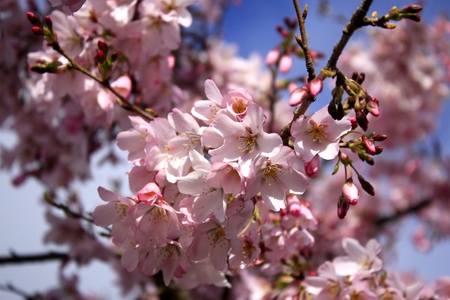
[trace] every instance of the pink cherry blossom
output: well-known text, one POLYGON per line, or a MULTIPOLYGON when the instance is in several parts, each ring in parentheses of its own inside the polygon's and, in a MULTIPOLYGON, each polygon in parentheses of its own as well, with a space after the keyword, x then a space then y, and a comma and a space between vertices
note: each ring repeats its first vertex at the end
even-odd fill
POLYGON ((327 106, 325 106, 311 116, 301 115, 292 125, 291 133, 294 138, 294 148, 298 155, 306 161, 311 161, 317 153, 322 159, 330 160, 334 158, 338 155, 340 138, 351 129, 351 125, 350 121, 344 119, 339 121, 333 119, 328 113, 327 106))

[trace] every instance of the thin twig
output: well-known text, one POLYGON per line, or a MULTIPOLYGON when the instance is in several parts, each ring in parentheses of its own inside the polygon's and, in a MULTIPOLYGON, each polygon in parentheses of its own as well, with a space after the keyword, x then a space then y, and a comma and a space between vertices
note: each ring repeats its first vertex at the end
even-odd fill
POLYGON ((353 14, 351 20, 347 24, 343 31, 342 35, 338 43, 334 46, 332 54, 329 59, 324 69, 332 70, 336 67, 338 60, 349 40, 355 31, 365 25, 364 20, 369 10, 373 0, 362 0, 358 8, 353 14))
POLYGON ((304 53, 306 66, 308 74, 308 82, 314 79, 316 75, 313 62, 308 45, 307 36, 304 21, 303 13, 307 14, 308 8, 307 4, 302 14, 300 7, 298 0, 293 0, 296 12, 301 36, 299 38, 296 34, 296 39, 299 45, 302 49, 304 53))
POLYGON ((77 70, 96 81, 115 95, 120 101, 119 105, 125 109, 133 112, 150 121, 154 119, 153 115, 138 107, 130 102, 124 97, 115 89, 111 86, 109 81, 106 79, 102 79, 96 76, 89 71, 84 68, 80 65, 67 54, 62 48, 58 47, 53 47, 53 49, 62 55, 69 60, 71 68, 77 70))

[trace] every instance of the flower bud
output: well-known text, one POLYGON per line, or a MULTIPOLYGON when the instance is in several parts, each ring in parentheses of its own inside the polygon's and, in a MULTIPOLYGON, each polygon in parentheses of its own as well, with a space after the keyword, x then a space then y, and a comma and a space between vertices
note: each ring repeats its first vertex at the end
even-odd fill
POLYGON ((368 154, 375 155, 376 153, 376 149, 375 145, 374 145, 372 140, 367 137, 368 136, 363 135, 362 138, 362 144, 366 150, 368 154))
POLYGON ((358 202, 360 195, 358 188, 353 183, 353 181, 351 177, 347 180, 347 182, 343 185, 342 189, 342 193, 347 202, 351 205, 356 205, 358 202))
POLYGON ((381 146, 377 146, 375 147, 376 151, 375 155, 381 154, 383 150, 383 147, 381 146))
POLYGON ((378 134, 372 137, 373 142, 374 141, 378 141, 378 142, 386 140, 389 137, 385 134, 378 134))
POLYGON ((337 214, 340 219, 344 219, 349 209, 350 205, 343 196, 340 196, 340 197, 337 203, 337 214))
POLYGON ((304 167, 306 175, 311 178, 315 178, 317 175, 319 171, 320 163, 320 157, 317 155, 315 155, 309 162, 305 162, 304 167))
POLYGON ((368 125, 369 121, 368 122, 367 116, 359 111, 357 111, 356 116, 356 120, 358 125, 365 131, 368 129, 368 125))
POLYGON ((51 18, 49 16, 45 16, 44 21, 45 19, 45 23, 48 29, 51 31, 53 30, 53 24, 51 18))
POLYGON ((26 15, 31 24, 38 27, 42 28, 43 26, 43 24, 41 22, 40 17, 36 14, 32 12, 27 12, 26 15))
POLYGON ((105 53, 102 50, 98 49, 95 58, 97 62, 101 64, 101 63, 105 62, 106 58, 106 57, 105 53))
POLYGON ((293 64, 293 60, 291 56, 292 55, 283 55, 280 60, 279 65, 279 69, 281 73, 285 74, 289 72, 293 64))
POLYGON ((368 194, 373 196, 375 195, 375 191, 372 185, 367 181, 360 175, 358 175, 358 179, 362 187, 368 194))
POLYGON ((291 106, 295 106, 299 105, 305 100, 308 95, 308 90, 306 86, 304 86, 300 88, 296 88, 292 93, 289 100, 289 105, 291 106))
POLYGON ((316 96, 322 91, 323 83, 322 79, 318 77, 315 78, 309 83, 309 87, 310 93, 312 96, 316 96))
POLYGON ((33 26, 31 29, 34 34, 38 36, 44 36, 44 32, 42 28, 43 27, 33 26))
POLYGON ((280 53, 279 49, 273 49, 269 51, 266 56, 266 60, 265 60, 267 65, 271 65, 275 64, 278 59, 279 59, 280 53))
POLYGON ((377 117, 381 114, 380 113, 378 102, 376 98, 373 98, 368 95, 366 97, 366 101, 367 105, 366 106, 366 110, 372 114, 373 116, 377 117))
POLYGON ((99 39, 97 43, 98 48, 103 51, 106 52, 108 51, 108 46, 104 40, 100 39, 99 39))
POLYGON ((351 122, 351 129, 353 130, 357 128, 358 127, 358 123, 357 122, 356 117, 353 116, 347 119, 351 122))

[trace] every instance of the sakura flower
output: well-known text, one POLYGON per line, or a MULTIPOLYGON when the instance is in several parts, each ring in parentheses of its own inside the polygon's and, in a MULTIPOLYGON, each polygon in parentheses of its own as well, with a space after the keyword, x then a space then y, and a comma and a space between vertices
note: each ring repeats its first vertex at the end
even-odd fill
POLYGON ((117 144, 120 149, 124 150, 129 152, 128 159, 129 162, 139 166, 144 164, 145 156, 145 149, 146 143, 150 141, 152 134, 149 137, 149 133, 153 133, 152 128, 148 122, 138 116, 130 116, 129 118, 133 127, 133 128, 127 131, 120 132, 117 137, 117 144))
POLYGON ((184 251, 179 243, 174 241, 167 241, 166 245, 156 246, 151 244, 140 252, 140 260, 142 263, 141 267, 144 274, 151 276, 162 270, 164 282, 167 287, 174 276, 181 277, 186 271, 190 263, 184 251))
POLYGON ((220 161, 230 162, 239 160, 241 163, 241 171, 244 176, 248 177, 250 173, 252 161, 259 155, 270 157, 278 153, 282 144, 281 137, 277 134, 264 132, 263 128, 263 124, 265 120, 263 109, 259 106, 255 104, 251 104, 247 109, 247 113, 241 122, 234 122, 231 118, 224 114, 219 114, 212 125, 224 136, 224 141, 222 146, 208 152, 212 157, 211 159, 213 162, 220 161))
POLYGON ((292 124, 291 133, 294 138, 294 150, 306 161, 311 161, 317 153, 322 159, 330 160, 337 156, 339 149, 339 141, 341 137, 351 129, 351 124, 349 120, 344 120, 336 121, 328 114, 327 105, 311 116, 302 115, 292 124))
POLYGON ((175 12, 178 18, 178 22, 181 26, 188 27, 191 25, 192 21, 192 17, 191 13, 187 10, 187 6, 194 4, 197 0, 162 0, 161 2, 160 0, 160 5, 163 11, 167 13, 171 12, 171 11, 175 12))
POLYGON ((340 299, 339 296, 344 288, 344 285, 340 278, 337 275, 333 264, 327 261, 318 268, 318 276, 312 276, 308 277, 304 280, 305 290, 315 296, 314 299, 340 299))
POLYGON ((334 258, 333 263, 336 269, 336 273, 342 276, 353 276, 359 272, 365 272, 372 273, 378 271, 382 268, 382 261, 377 256, 381 250, 381 246, 373 239, 369 240, 365 248, 356 240, 351 238, 344 238, 342 241, 342 245, 348 256, 334 258))
POLYGON ((211 173, 211 164, 201 155, 195 151, 190 151, 189 156, 192 162, 192 168, 195 170, 178 181, 179 192, 195 196, 197 197, 193 200, 192 211, 193 216, 197 221, 201 222, 205 221, 212 213, 221 222, 225 221, 225 213, 227 205, 228 195, 224 193, 223 189, 210 186, 206 180, 207 175, 211 173))
POLYGON ((62 5, 63 7, 64 12, 68 13, 66 14, 71 14, 79 10, 83 5, 86 1, 87 0, 49 0, 52 6, 54 7, 62 5))
POLYGON ((107 202, 107 204, 101 205, 96 207, 92 214, 95 225, 104 227, 112 225, 112 234, 113 242, 119 245, 126 240, 128 236, 133 234, 131 228, 132 224, 135 222, 129 214, 129 208, 136 204, 132 199, 119 195, 102 187, 98 187, 98 192, 101 199, 107 202))
POLYGON ((254 171, 249 180, 247 185, 246 198, 250 198, 259 193, 266 204, 272 209, 276 211, 286 207, 286 192, 301 194, 304 193, 309 183, 307 177, 300 171, 304 171, 302 162, 289 147, 283 146, 277 154, 269 158, 261 156, 255 161, 254 171))
POLYGON ((228 110, 231 114, 236 116, 241 117, 245 116, 248 106, 253 103, 252 97, 250 95, 246 90, 242 88, 238 88, 238 89, 230 91, 223 96, 222 106, 227 106, 228 110))
POLYGON ((195 102, 194 106, 191 111, 192 115, 208 124, 210 124, 215 118, 217 114, 222 108, 222 102, 223 98, 221 93, 214 81, 209 79, 205 81, 205 93, 208 99, 209 100, 200 100, 195 102))
POLYGON ((229 262, 229 266, 231 270, 241 270, 250 264, 255 262, 262 251, 258 245, 259 239, 258 234, 255 228, 248 232, 248 234, 241 236, 237 239, 231 239, 231 249, 229 262))
POLYGON ((397 297, 400 299, 411 300, 418 300, 423 286, 419 281, 411 285, 407 286, 405 284, 398 273, 392 272, 388 274, 386 282, 389 286, 384 292, 381 296, 388 296, 386 295, 397 297))

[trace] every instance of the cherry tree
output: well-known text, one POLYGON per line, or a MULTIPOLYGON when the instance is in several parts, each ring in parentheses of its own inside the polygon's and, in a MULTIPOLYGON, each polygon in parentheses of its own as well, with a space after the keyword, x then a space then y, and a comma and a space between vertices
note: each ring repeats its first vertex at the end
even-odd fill
POLYGON ((320 1, 319 12, 343 28, 341 35, 326 37, 336 41, 329 55, 310 47, 309 39, 319 38, 308 33, 318 24, 308 23, 311 10, 306 3, 292 2, 292 16, 281 20, 275 29, 279 38, 264 58, 242 58, 220 37, 226 9, 239 5, 240 1, 170 0, 52 0, 44 9, 31 0, 25 5, 9 0, 0 3, 2 53, 0 59, 2 92, 0 124, 18 137, 15 146, 1 144, 2 169, 20 171, 12 174, 12 183, 19 188, 26 180, 37 180, 47 192, 28 201, 44 200, 46 220, 51 228, 42 234, 45 243, 66 246, 67 252, 29 253, 2 253, 0 265, 50 261, 59 261, 59 286, 49 290, 29 291, 20 282, 0 284, 1 289, 28 299, 99 299, 78 288, 78 275, 68 271, 70 265, 85 266, 99 261, 112 268, 123 296, 144 299, 445 299, 450 297, 450 277, 441 277, 432 285, 389 269, 390 249, 399 232, 398 226, 406 216, 415 216, 421 223, 413 235, 414 244, 423 251, 449 236, 448 203, 450 160, 439 152, 439 143, 421 146, 436 129, 436 121, 449 94, 450 68, 450 22, 443 16, 429 24, 421 21, 422 5, 412 4, 377 12, 371 10, 373 0, 364 0, 347 16, 331 13, 327 1, 320 1), (101 163, 115 166, 123 159, 129 164, 129 172, 117 176, 129 186, 122 190, 120 183, 91 191, 99 204, 92 210, 85 209, 87 201, 72 189, 75 183, 91 181, 94 154, 104 151, 101 163), (364 43, 350 41, 354 34, 370 27, 364 43))

